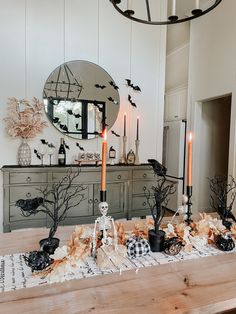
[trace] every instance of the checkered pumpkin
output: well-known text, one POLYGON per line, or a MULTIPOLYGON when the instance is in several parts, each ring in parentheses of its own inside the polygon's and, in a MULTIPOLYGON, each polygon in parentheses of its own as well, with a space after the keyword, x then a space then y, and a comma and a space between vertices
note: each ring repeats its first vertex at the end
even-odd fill
POLYGON ((144 256, 150 252, 150 247, 149 242, 145 239, 138 237, 137 237, 133 236, 135 237, 130 237, 126 242, 128 256, 132 258, 144 256))

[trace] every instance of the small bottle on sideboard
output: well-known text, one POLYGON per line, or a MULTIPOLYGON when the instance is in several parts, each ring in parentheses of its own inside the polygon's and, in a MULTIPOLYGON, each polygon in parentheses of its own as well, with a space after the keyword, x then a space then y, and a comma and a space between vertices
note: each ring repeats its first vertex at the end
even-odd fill
POLYGON ((64 144, 64 140, 65 139, 61 138, 60 143, 60 145, 58 153, 58 165, 61 166, 65 166, 66 164, 66 153, 64 144))

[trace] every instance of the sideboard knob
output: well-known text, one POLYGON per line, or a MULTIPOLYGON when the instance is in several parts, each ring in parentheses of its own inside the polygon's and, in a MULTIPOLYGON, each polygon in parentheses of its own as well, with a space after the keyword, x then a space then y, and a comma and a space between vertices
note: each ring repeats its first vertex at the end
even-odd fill
POLYGON ((143 178, 146 178, 147 176, 147 174, 145 172, 143 175, 143 178))
POLYGON ((93 203, 93 199, 89 199, 88 203, 91 204, 93 203))
POLYGON ((146 206, 148 204, 145 202, 143 202, 143 206, 146 206))
POLYGON ((98 198, 94 199, 94 203, 98 203, 98 199, 96 199, 98 198))
POLYGON ((30 198, 31 197, 31 193, 29 191, 26 195, 27 198, 30 198))
POLYGON ((143 191, 146 191, 147 187, 145 185, 143 188, 143 191))
POLYGON ((121 175, 119 175, 118 174, 117 179, 121 179, 121 175))
POLYGON ((31 177, 27 177, 26 180, 27 182, 31 182, 31 177))

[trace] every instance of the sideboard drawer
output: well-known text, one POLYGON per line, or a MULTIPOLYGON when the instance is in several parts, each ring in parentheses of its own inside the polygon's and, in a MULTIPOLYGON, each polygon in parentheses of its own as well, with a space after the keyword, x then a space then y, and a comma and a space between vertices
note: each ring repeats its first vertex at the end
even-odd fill
POLYGON ((47 173, 40 173, 34 172, 36 173, 30 172, 26 173, 28 172, 22 173, 21 173, 14 172, 10 173, 10 184, 25 184, 36 183, 40 183, 47 182, 47 173))
POLYGON ((151 170, 134 170, 133 173, 133 179, 154 179, 155 177, 155 175, 153 171, 151 170))
MULTIPOLYGON (((81 171, 79 175, 75 179, 73 182, 74 185, 74 183, 81 184, 91 182, 96 182, 100 180, 100 176, 101 176, 100 172, 85 172, 81 171)), ((67 183, 68 179, 67 174, 66 172, 53 172, 52 175, 52 181, 57 183, 61 181, 64 177, 64 183, 67 183)))
POLYGON ((107 181, 124 181, 128 180, 128 172, 126 171, 115 171, 111 172, 108 172, 107 175, 107 181))
POLYGON ((133 197, 133 201, 132 208, 133 210, 140 209, 138 210, 146 209, 150 209, 150 208, 147 201, 146 197, 133 197))
POLYGON ((143 181, 133 182, 133 194, 145 194, 149 192, 149 190, 151 194, 153 194, 152 187, 153 185, 154 187, 156 182, 154 180, 152 181, 143 181))
POLYGON ((41 187, 39 186, 13 186, 9 188, 10 198, 10 203, 15 203, 17 200, 22 199, 31 199, 37 197, 42 197, 42 195, 38 189, 41 187))

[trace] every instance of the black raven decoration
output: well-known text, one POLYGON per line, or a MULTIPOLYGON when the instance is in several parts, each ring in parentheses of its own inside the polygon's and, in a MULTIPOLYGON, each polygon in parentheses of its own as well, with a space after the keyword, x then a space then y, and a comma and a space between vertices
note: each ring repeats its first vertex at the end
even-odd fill
POLYGON ((76 146, 79 147, 80 150, 83 151, 84 151, 84 148, 77 142, 76 141, 76 146))
POLYGON ((167 168, 165 167, 160 163, 157 160, 153 159, 148 159, 148 161, 152 167, 155 174, 157 174, 159 176, 165 176, 167 171, 167 168))
POLYGON ((43 198, 41 197, 35 197, 37 198, 29 199, 25 199, 27 200, 21 199, 17 200, 15 204, 15 206, 20 208, 22 211, 23 215, 27 215, 36 214, 37 212, 37 208, 41 205, 43 204, 43 198), (26 213, 23 213, 24 212, 26 213))
POLYGON ((130 87, 135 91, 141 92, 141 90, 139 86, 138 85, 134 85, 131 81, 130 79, 126 79, 128 87, 130 87))

